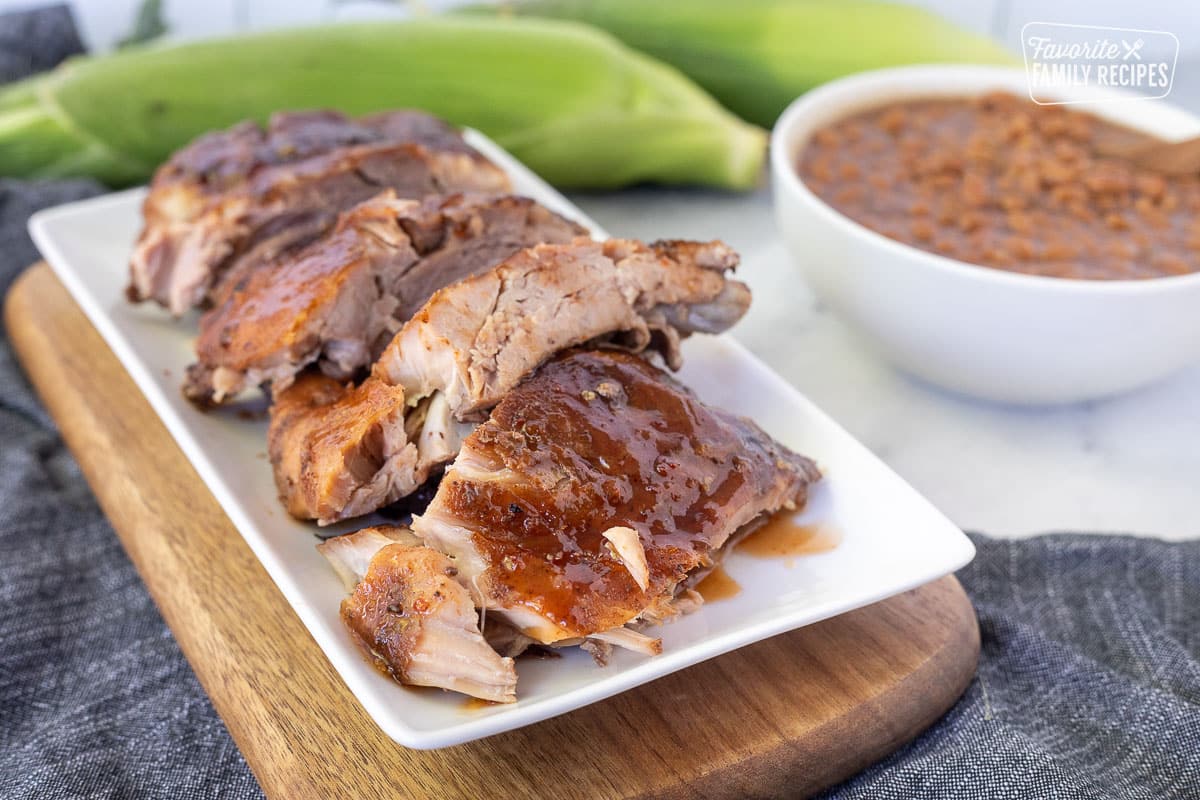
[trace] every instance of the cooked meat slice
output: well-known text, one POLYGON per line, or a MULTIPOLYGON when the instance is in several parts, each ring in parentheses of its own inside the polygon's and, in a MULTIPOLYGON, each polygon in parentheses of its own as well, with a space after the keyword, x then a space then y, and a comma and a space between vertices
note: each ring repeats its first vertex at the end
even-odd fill
POLYGON ((688 575, 712 565, 732 536, 768 514, 805 505, 809 486, 820 477, 814 462, 783 447, 750 421, 707 406, 663 372, 637 357, 614 351, 573 351, 554 359, 508 394, 466 441, 458 458, 447 470, 433 502, 411 527, 426 545, 451 555, 463 578, 481 593, 489 617, 495 614, 541 644, 589 637, 607 643, 652 652, 654 640, 623 627, 630 623, 661 619, 677 596, 686 593, 688 575))
POLYGON ((402 684, 440 687, 494 702, 507 703, 516 700, 516 676, 513 658, 501 657, 481 636, 478 615, 468 590, 456 578, 458 569, 446 555, 412 543, 412 536, 403 529, 371 528, 321 543, 318 547, 342 575, 357 574, 358 581, 341 607, 341 616, 348 629, 375 662, 402 684))
POLYGON ((198 403, 219 403, 247 388, 269 382, 275 392, 287 386, 298 372, 315 361, 326 374, 345 380, 372 363, 405 319, 409 318, 437 289, 491 267, 524 247, 544 241, 565 242, 583 234, 585 230, 528 199, 514 196, 470 195, 433 196, 420 201, 398 199, 390 190, 356 207, 341 217, 336 229, 295 256, 258 269, 202 319, 196 347, 198 363, 189 368, 184 394, 198 403))
POLYGON ((330 538, 318 544, 317 549, 332 566, 348 592, 352 592, 366 573, 374 555, 386 546, 398 543, 417 547, 422 543, 408 528, 397 526, 374 526, 351 533, 330 538))
POLYGON ((218 284, 232 285, 254 269, 318 237, 334 224, 337 213, 388 188, 410 198, 455 191, 504 192, 511 187, 504 172, 466 144, 455 129, 435 118, 417 111, 395 111, 354 120, 332 110, 276 113, 265 130, 251 121, 200 138, 176 154, 156 173, 143 207, 145 222, 131 261, 130 300, 154 299, 177 315, 224 291, 218 284))
POLYGON ((621 526, 615 526, 606 530, 602 535, 608 541, 608 545, 612 550, 622 561, 640 589, 644 590, 648 588, 649 582, 649 569, 639 532, 632 528, 621 526))
POLYGON ((662 651, 662 644, 660 639, 649 636, 637 630, 622 626, 590 635, 585 641, 602 643, 612 646, 616 646, 646 655, 660 655, 662 651))
POLYGON ((307 373, 279 397, 271 410, 273 422, 268 447, 281 496, 292 515, 303 516, 309 509, 292 505, 298 497, 321 497, 323 505, 315 511, 325 516, 347 508, 347 516, 364 514, 381 506, 381 499, 393 494, 415 490, 416 486, 390 487, 392 478, 415 475, 419 448, 404 435, 404 391, 380 382, 368 382, 358 389, 318 373, 307 373), (287 481, 300 481, 301 486, 289 485, 287 481), (279 430, 289 431, 289 436, 279 436, 279 430), (327 413, 313 413, 314 409, 327 409, 327 413))
POLYGON ((489 272, 440 290, 397 334, 367 381, 356 392, 326 392, 314 403, 311 393, 292 403, 288 390, 278 394, 270 430, 272 464, 285 504, 293 515, 327 523, 354 516, 404 497, 455 455, 471 421, 496 403, 541 362, 572 345, 600 341, 637 351, 650 346, 663 351, 670 363, 678 363, 678 340, 693 331, 718 332, 733 324, 749 305, 749 289, 726 276, 736 263, 736 254, 720 243, 672 243, 649 245, 616 239, 602 244, 582 239, 567 245, 543 245, 521 252, 489 272), (388 396, 391 408, 405 408, 405 422, 379 416, 373 398, 388 396), (347 426, 346 420, 378 419, 391 430, 385 436, 366 426, 347 426), (412 459, 411 441, 417 444, 416 461, 412 459), (357 438, 369 433, 369 443, 357 438))
POLYGON ((503 620, 495 619, 487 619, 485 624, 481 626, 484 637, 490 646, 500 655, 515 658, 525 653, 529 647, 536 644, 533 640, 506 624, 503 620))
POLYGON ((693 332, 719 333, 738 321, 750 305, 750 289, 725 277, 739 263, 736 253, 720 242, 659 242, 648 246, 636 241, 615 239, 602 242, 582 240, 567 246, 542 245, 518 253, 496 269, 438 292, 392 341, 375 365, 374 374, 403 387, 410 397, 424 397, 438 390, 448 396, 453 413, 461 419, 490 407, 534 367, 558 351, 602 336, 635 352, 652 346, 660 350, 672 369, 680 366, 679 339, 693 332))

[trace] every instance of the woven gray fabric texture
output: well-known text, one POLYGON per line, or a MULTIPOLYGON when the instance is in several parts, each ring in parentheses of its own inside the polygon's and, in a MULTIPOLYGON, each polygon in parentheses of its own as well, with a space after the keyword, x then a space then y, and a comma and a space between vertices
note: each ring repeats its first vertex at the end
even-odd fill
MULTIPOLYGON (((1200 542, 1169 544, 1147 539, 1062 534, 1021 541, 998 541, 974 535, 980 554, 959 576, 978 608, 984 640, 979 675, 958 705, 916 742, 828 794, 835 798, 1200 798, 1200 542)), ((0 798, 34 798, 249 798, 262 796, 247 767, 199 686, 43 409, 30 389, 5 340, 0 340, 0 798)), ((96 193, 100 187, 85 181, 42 183, 0 181, 0 284, 4 287, 37 256, 24 230, 28 214, 39 208, 96 193)), ((27 52, 66 55, 79 41, 58 10, 50 21, 0 16, 0 47, 19 39, 27 52)))
POLYGON ((80 52, 83 48, 71 15, 66 6, 55 6, 47 8, 6 14, 0 29, 0 83, 17 79, 33 73, 51 68, 66 58, 80 52))
MULTIPOLYGON (((0 797, 16 800, 98 798, 258 798, 262 793, 188 666, 50 420, 15 361, 6 336, 0 339, 0 797)), ((101 187, 89 181, 27 182, 0 180, 0 289, 6 290, 20 270, 38 258, 25 230, 28 216, 38 209, 100 193, 101 187)), ((32 68, 45 69, 81 48, 69 13, 61 8, 0 16, 0 68, 9 79, 32 68)))
MULTIPOLYGON (((0 342, 0 797, 24 800, 31 798, 248 798, 261 796, 254 779, 186 663, 72 459, 15 361, 6 337, 0 342)), ((36 260, 34 248, 23 230, 33 210, 99 192, 99 187, 83 181, 42 184, 0 181, 0 282, 6 289, 20 269, 36 260)))
POLYGON ((829 794, 837 798, 1013 798, 1200 798, 1200 541, 1173 543, 1121 536, 1057 534, 1012 542, 973 535, 978 557, 958 575, 978 611, 983 647, 977 676, 955 708, 914 743, 829 794))

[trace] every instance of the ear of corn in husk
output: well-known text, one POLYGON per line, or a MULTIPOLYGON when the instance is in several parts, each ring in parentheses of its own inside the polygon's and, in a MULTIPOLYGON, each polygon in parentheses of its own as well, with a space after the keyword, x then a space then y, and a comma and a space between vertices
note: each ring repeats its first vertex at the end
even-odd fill
POLYGON ((749 121, 769 127, 790 101, 812 87, 854 72, 906 64, 944 62, 1017 63, 1016 57, 990 39, 962 29, 923 9, 875 0, 589 0, 511 0, 496 6, 473 6, 468 12, 567 19, 587 23, 608 31, 628 45, 676 67, 714 95, 724 105, 749 121))
POLYGON ((478 128, 558 186, 606 188, 640 182, 688 183, 740 189, 752 187, 760 177, 766 133, 730 114, 676 70, 626 48, 608 35, 577 24, 537 20, 488 20, 452 17, 386 23, 341 25, 127 49, 108 56, 72 60, 51 73, 0 90, 0 174, 30 177, 87 175, 118 185, 144 180, 169 154, 205 131, 224 128, 244 119, 264 121, 273 111, 330 107, 353 115, 404 107, 423 109, 457 124, 478 128))

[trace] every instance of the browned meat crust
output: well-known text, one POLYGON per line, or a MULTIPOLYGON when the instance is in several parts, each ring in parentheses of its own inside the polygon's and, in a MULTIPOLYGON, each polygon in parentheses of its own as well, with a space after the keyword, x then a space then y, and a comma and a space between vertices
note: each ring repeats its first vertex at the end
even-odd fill
POLYGON ((656 348, 673 368, 680 366, 679 339, 693 332, 720 333, 734 324, 750 306, 750 290, 743 284, 726 278, 739 262, 737 254, 721 242, 658 242, 648 245, 632 240, 611 239, 603 242, 580 240, 568 246, 543 245, 520 252, 491 271, 438 292, 392 340, 374 367, 374 374, 404 387, 410 396, 423 397, 437 390, 446 394, 459 419, 491 407, 526 374, 557 351, 601 337, 633 351, 656 348))
POLYGON ((255 270, 202 319, 196 346, 198 363, 189 368, 184 394, 198 403, 218 403, 249 387, 270 382, 276 391, 286 387, 299 371, 315 361, 325 373, 344 379, 369 366, 398 328, 436 289, 488 268, 524 247, 543 241, 569 241, 585 230, 528 199, 511 196, 471 195, 432 196, 422 201, 400 200, 389 190, 343 214, 335 230, 296 255, 255 270))
POLYGON ((750 421, 700 403, 686 388, 638 357, 610 350, 566 353, 545 365, 500 401, 488 420, 468 437, 425 514, 414 520, 413 530, 426 544, 452 556, 458 568, 483 595, 486 606, 536 641, 546 643, 603 633, 644 616, 658 617, 692 571, 708 567, 732 535, 764 515, 802 506, 820 473, 814 463, 780 445, 750 421))
POLYGON ((456 454, 471 421, 493 406, 536 366, 564 348, 593 341, 640 351, 648 347, 661 351, 672 365, 678 362, 678 341, 693 331, 718 332, 733 324, 749 306, 749 289, 726 276, 738 261, 735 253, 720 243, 671 243, 648 245, 622 239, 599 243, 582 239, 567 245, 541 245, 525 250, 488 272, 440 290, 397 334, 362 387, 325 404, 285 401, 288 391, 279 394, 270 429, 271 453, 278 486, 291 513, 301 518, 314 518, 324 524, 368 512, 407 495, 456 454), (381 424, 389 434, 371 439, 385 443, 381 451, 357 442, 362 430, 345 421, 376 418, 375 398, 387 395, 389 404, 406 409, 403 423, 389 415, 381 424), (387 394, 379 384, 393 387, 395 394, 387 394))
POLYGON ((156 172, 143 208, 145 225, 133 253, 128 297, 133 301, 152 299, 179 315, 189 308, 219 298, 251 271, 317 238, 334 224, 338 212, 389 187, 402 197, 418 198, 431 194, 458 191, 503 192, 511 188, 505 173, 463 142, 458 132, 442 121, 418 111, 395 111, 354 120, 332 110, 274 114, 265 130, 251 121, 202 137, 180 151, 156 172))
MULTIPOLYGON (((404 543, 386 544, 369 556, 369 566, 340 608, 343 621, 357 641, 379 667, 404 684, 447 688, 494 702, 515 702, 516 676, 513 659, 499 656, 480 634, 478 617, 468 589, 456 581, 457 569, 445 555, 424 547, 404 543)), ((370 550, 391 538, 389 532, 368 528, 348 537, 344 548, 370 550)))
POLYGON ((303 517, 309 510, 295 501, 303 497, 321 498, 322 504, 314 511, 323 517, 347 508, 357 515, 375 509, 372 498, 376 493, 392 493, 390 486, 373 486, 373 477, 416 473, 417 447, 404 436, 404 394, 402 389, 371 380, 358 389, 318 373, 308 373, 300 377, 273 405, 269 449, 281 498, 292 515, 303 517), (300 481, 302 485, 289 485, 291 480, 300 481), (381 468, 385 460, 390 461, 386 470, 381 468), (365 504, 371 506, 364 511, 357 510, 365 504), (280 436, 279 431, 288 431, 288 436, 280 436), (400 442, 388 441, 398 435, 400 442))

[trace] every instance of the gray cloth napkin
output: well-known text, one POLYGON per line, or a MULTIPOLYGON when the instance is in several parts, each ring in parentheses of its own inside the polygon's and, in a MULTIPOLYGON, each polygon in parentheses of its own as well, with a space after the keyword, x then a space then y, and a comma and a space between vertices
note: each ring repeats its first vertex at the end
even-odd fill
MULTIPOLYGON (((1020 541, 997 541, 975 534, 978 557, 959 574, 979 613, 984 645, 978 676, 954 709, 915 742, 828 794, 836 798, 1200 798, 1200 541, 1174 544, 1147 539, 1059 534, 1020 541)), ((31 391, 5 339, 0 339, 0 798, 252 798, 262 793, 191 672, 44 410, 31 391)), ((0 180, 0 286, 4 287, 37 256, 24 230, 31 211, 101 191, 89 181, 32 183, 0 180)), ((78 39, 61 10, 0 18, 0 47, 19 40, 25 53, 64 56, 78 49, 78 39)))
POLYGON ((1200 541, 1177 543, 1122 536, 1058 534, 1013 541, 971 535, 979 551, 973 563, 957 573, 978 611, 983 642, 978 674, 959 703, 942 720, 912 744, 831 793, 831 797, 848 798, 1200 798, 1200 541))

